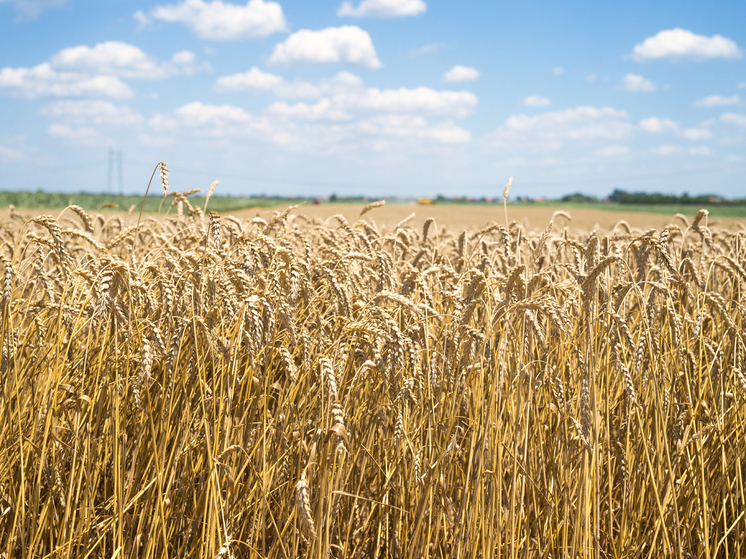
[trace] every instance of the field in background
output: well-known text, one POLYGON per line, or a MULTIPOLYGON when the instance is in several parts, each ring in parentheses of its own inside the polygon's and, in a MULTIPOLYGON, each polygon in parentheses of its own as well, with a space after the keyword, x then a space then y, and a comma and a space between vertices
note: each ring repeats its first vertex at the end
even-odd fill
MULTIPOLYGON (((667 214, 631 211, 602 211, 580 207, 569 207, 565 204, 547 204, 508 205, 508 220, 520 222, 526 229, 544 229, 556 210, 566 211, 573 218, 569 223, 563 218, 558 218, 556 223, 563 228, 566 224, 571 231, 582 230, 589 232, 594 229, 609 231, 621 220, 625 220, 630 226, 644 230, 651 228, 661 229, 671 222, 675 212, 667 214)), ((473 231, 494 223, 505 225, 503 205, 486 205, 482 204, 466 205, 456 204, 424 206, 415 204, 387 204, 370 212, 366 217, 389 230, 414 213, 415 217, 407 224, 415 228, 421 228, 427 218, 433 217, 437 226, 451 229, 473 231)), ((354 222, 364 205, 343 203, 314 205, 306 202, 292 212, 326 220, 336 214, 344 216, 349 222, 354 222)), ((268 208, 239 210, 230 213, 239 217, 249 219, 258 215, 266 219, 270 218, 274 212, 285 210, 286 204, 268 208)), ((740 222, 746 225, 746 219, 725 218, 709 216, 709 223, 728 228, 736 228, 740 222)), ((687 207, 684 214, 691 220, 699 208, 687 207)))
MULTIPOLYGON (((576 226, 592 228, 596 222, 602 225, 624 219, 629 222, 642 223, 647 220, 656 227, 666 222, 664 216, 672 216, 677 213, 692 215, 701 208, 709 209, 710 217, 730 222, 741 219, 746 221, 746 205, 665 205, 602 203, 588 202, 580 203, 551 201, 544 203, 510 202, 509 206, 509 218, 522 222, 524 217, 537 222, 535 227, 542 227, 555 210, 563 210, 575 215, 581 224, 576 226), (655 214, 656 217, 631 217, 637 213, 655 214), (591 215, 600 215, 595 222, 591 215)), ((126 212, 134 206, 139 213, 143 201, 141 195, 129 195, 43 192, 39 191, 0 191, 0 209, 5 209, 12 205, 19 210, 26 210, 35 215, 42 211, 61 210, 72 204, 79 206, 90 212, 104 211, 108 213, 126 212)), ((247 211, 246 215, 251 215, 251 210, 267 208, 282 209, 292 204, 303 204, 302 212, 322 216, 338 213, 350 217, 360 210, 368 201, 352 199, 314 204, 313 199, 296 198, 221 196, 219 187, 210 200, 208 209, 222 213, 247 211)), ((412 202, 389 200, 384 219, 388 219, 388 215, 405 217, 414 210, 421 222, 431 209, 433 217, 444 216, 444 226, 450 218, 454 220, 454 225, 461 226, 458 220, 465 218, 464 223, 474 225, 467 217, 473 214, 480 223, 487 223, 495 219, 489 216, 503 212, 501 203, 469 202, 450 201, 431 206, 418 206, 412 202)), ((169 197, 164 201, 160 195, 160 186, 152 187, 144 207, 146 213, 167 212, 175 198, 169 197)), ((188 198, 193 205, 204 207, 206 187, 199 195, 193 195, 188 198)), ((171 213, 175 213, 176 208, 170 208, 171 213)))

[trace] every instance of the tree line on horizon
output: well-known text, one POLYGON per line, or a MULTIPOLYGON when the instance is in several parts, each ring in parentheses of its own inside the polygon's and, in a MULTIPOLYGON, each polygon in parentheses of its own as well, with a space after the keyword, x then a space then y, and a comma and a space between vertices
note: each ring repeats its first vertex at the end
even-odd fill
POLYGON ((707 194, 691 196, 685 191, 682 195, 640 192, 628 192, 616 188, 606 199, 600 199, 594 196, 590 196, 579 192, 563 196, 559 201, 578 203, 592 203, 605 201, 623 204, 664 205, 728 205, 746 205, 746 198, 736 199, 729 199, 713 194, 707 194))

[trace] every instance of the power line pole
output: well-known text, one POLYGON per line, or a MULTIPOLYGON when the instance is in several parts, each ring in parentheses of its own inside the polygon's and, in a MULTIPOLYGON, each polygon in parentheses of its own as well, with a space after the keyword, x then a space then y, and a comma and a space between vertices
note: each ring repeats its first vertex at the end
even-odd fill
POLYGON ((118 167, 119 189, 119 194, 123 196, 123 158, 121 149, 119 149, 117 154, 118 162, 118 167))
POLYGON ((107 190, 110 194, 112 191, 113 168, 114 158, 114 151, 113 147, 109 147, 108 156, 108 171, 107 190))

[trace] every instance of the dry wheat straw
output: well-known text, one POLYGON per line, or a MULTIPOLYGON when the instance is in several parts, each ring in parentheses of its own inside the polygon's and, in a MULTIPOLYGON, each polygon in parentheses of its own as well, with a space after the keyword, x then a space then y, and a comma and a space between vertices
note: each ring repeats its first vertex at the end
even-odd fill
POLYGON ((743 234, 707 226, 704 211, 685 231, 674 225, 642 233, 621 223, 612 231, 556 231, 557 211, 547 228, 490 224, 472 228, 436 227, 431 217, 418 232, 409 221, 383 233, 373 222, 311 219, 278 210, 270 220, 223 217, 191 204, 190 193, 171 192, 173 205, 188 211, 135 223, 123 215, 80 217, 63 228, 50 216, 0 223, 3 287, 0 328, 3 428, 0 449, 0 553, 12 557, 306 557, 649 557, 739 557, 746 544, 745 496, 741 479, 746 446, 746 380, 743 369, 746 312, 743 234))

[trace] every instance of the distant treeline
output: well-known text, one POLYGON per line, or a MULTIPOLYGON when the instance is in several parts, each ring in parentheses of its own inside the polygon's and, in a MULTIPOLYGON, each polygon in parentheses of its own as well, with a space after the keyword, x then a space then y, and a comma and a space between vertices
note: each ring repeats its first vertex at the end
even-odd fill
MULTIPOLYGON (((746 198, 740 199, 728 199, 712 194, 691 196, 687 193, 676 195, 657 193, 632 192, 616 189, 604 200, 621 204, 650 205, 691 205, 695 206, 730 205, 746 205, 746 198)), ((562 196, 561 201, 577 203, 595 203, 603 200, 580 193, 562 196)))

